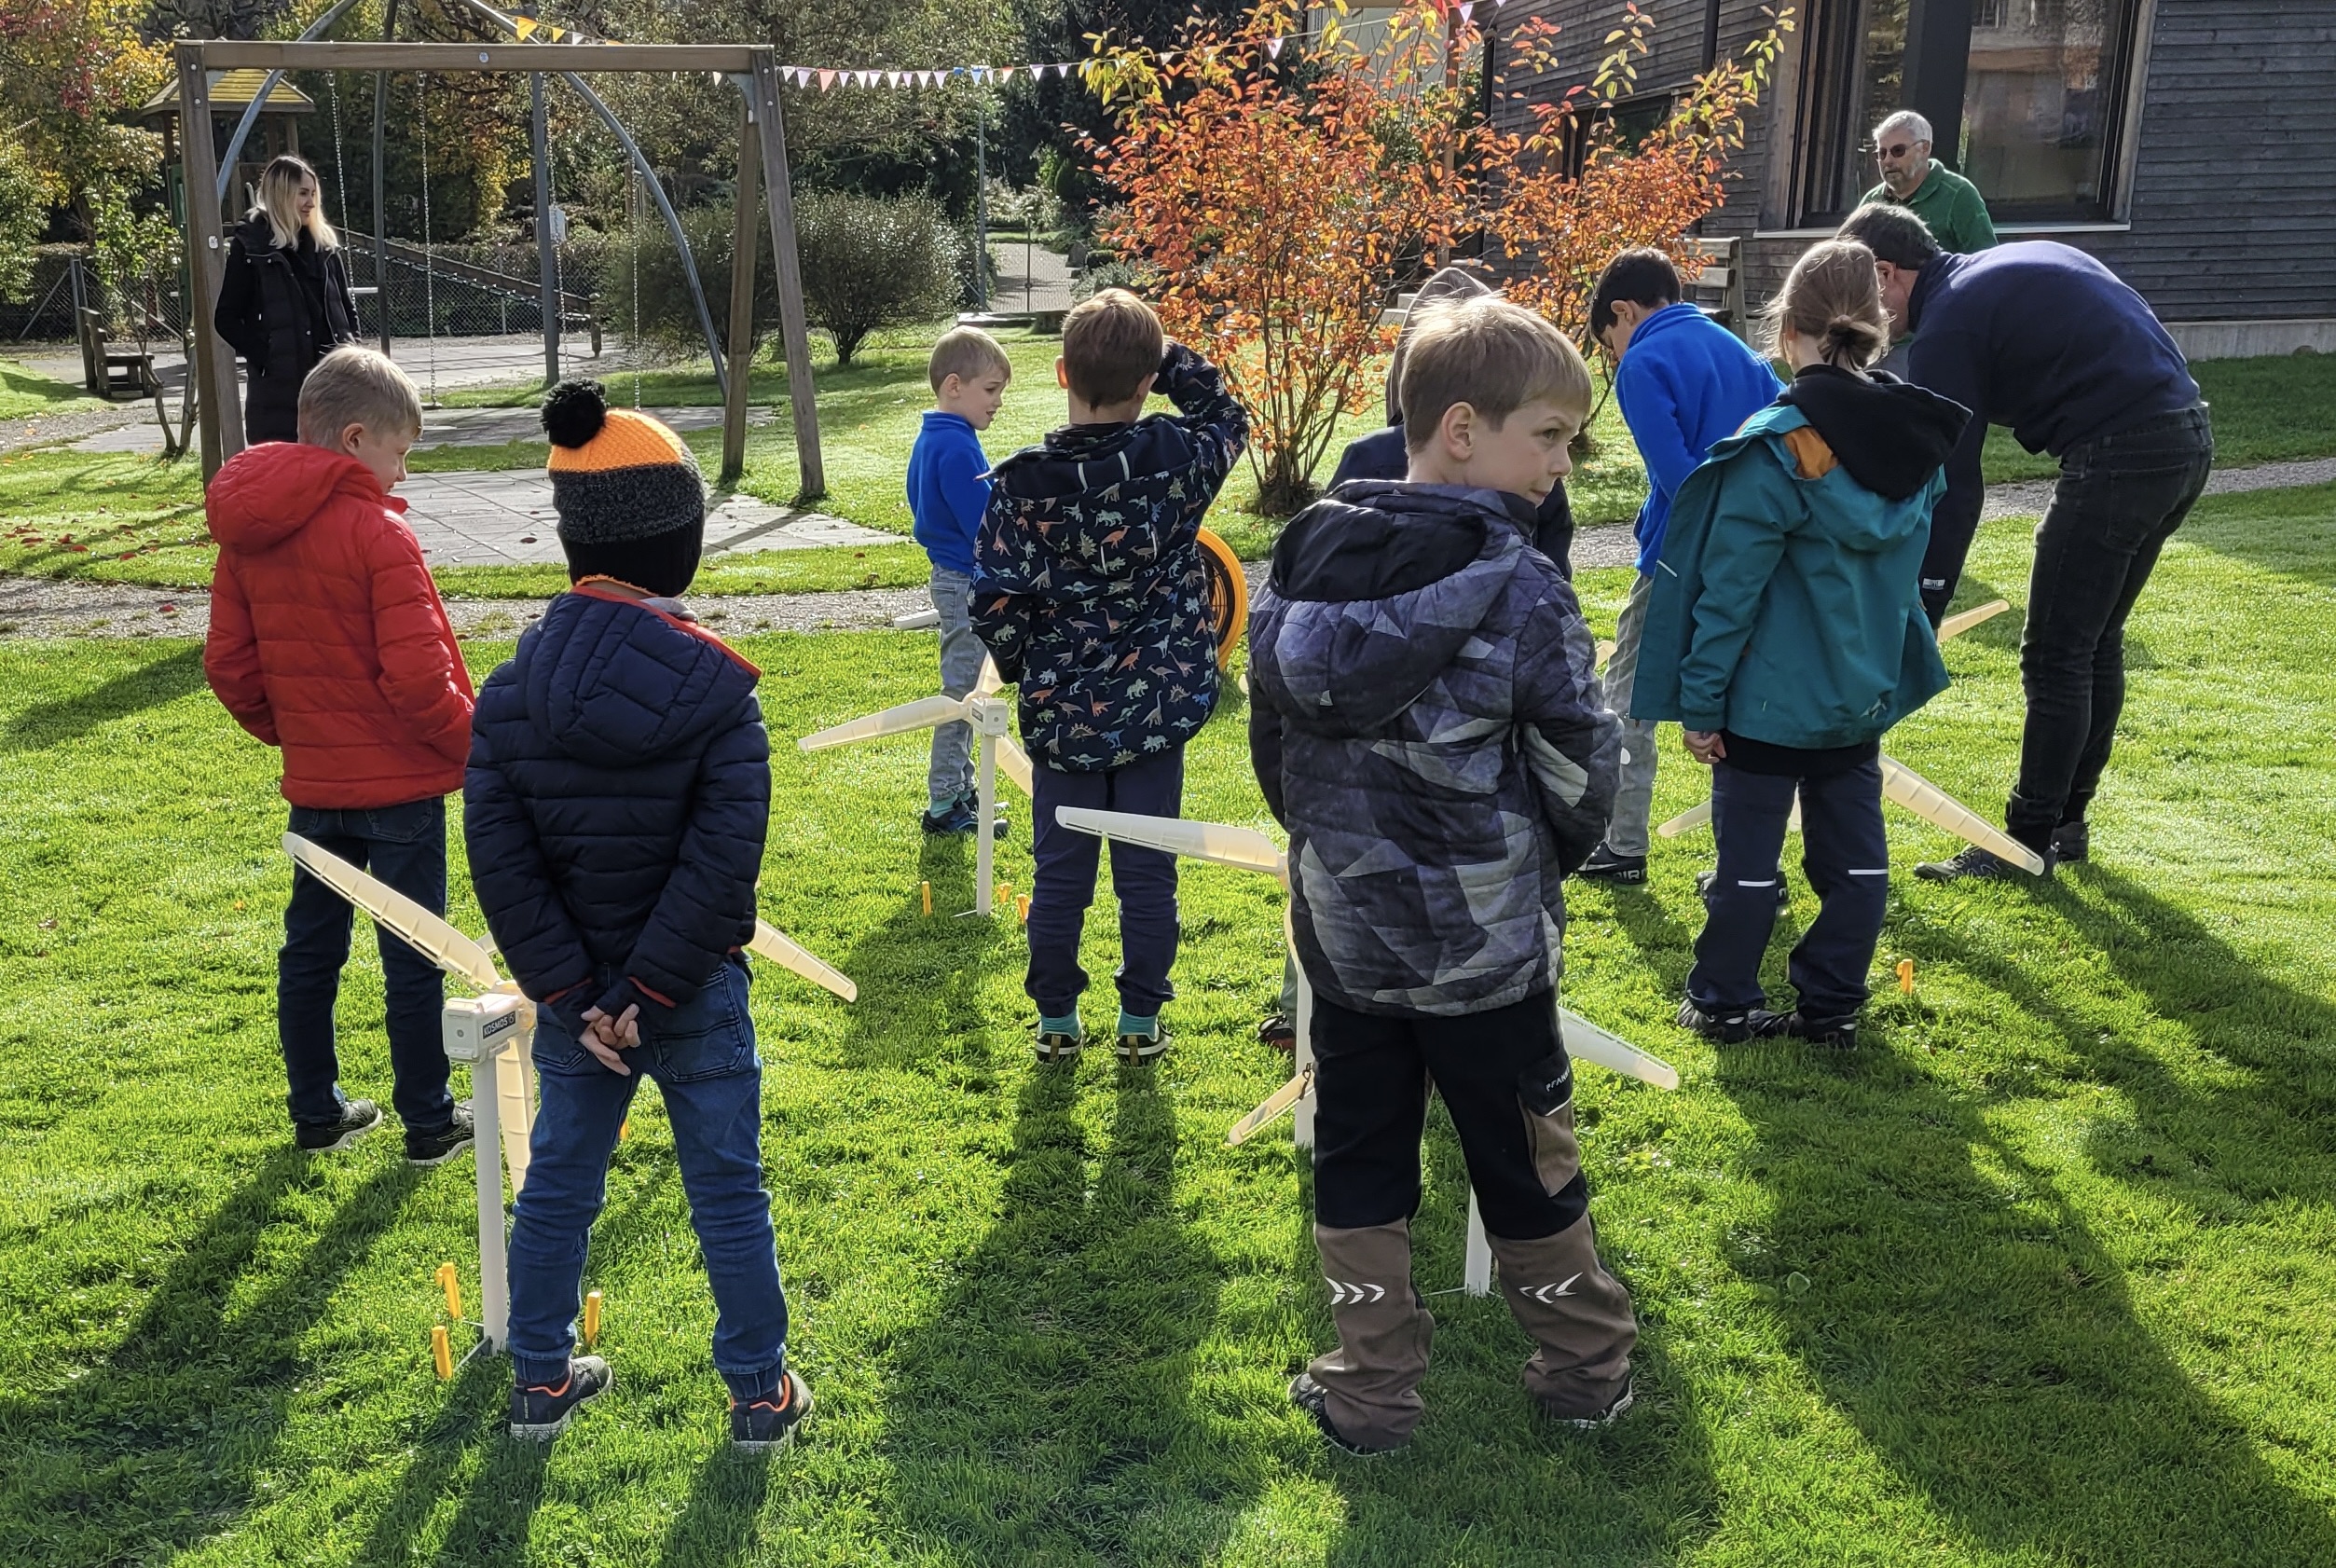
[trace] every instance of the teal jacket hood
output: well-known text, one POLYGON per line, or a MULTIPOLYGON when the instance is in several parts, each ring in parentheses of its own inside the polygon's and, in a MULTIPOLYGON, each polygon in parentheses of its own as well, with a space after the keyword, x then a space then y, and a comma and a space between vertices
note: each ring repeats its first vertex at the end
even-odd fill
POLYGON ((1876 738, 1946 686, 1949 681, 1919 598, 1919 576, 1934 507, 1947 483, 1941 466, 1910 496, 1892 501, 1861 485, 1802 409, 1781 401, 1755 414, 1737 434, 1718 444, 1680 489, 1654 577, 1632 702, 1636 719, 1678 721, 1689 729, 1729 732, 1779 746, 1814 750, 1858 745, 1876 738))

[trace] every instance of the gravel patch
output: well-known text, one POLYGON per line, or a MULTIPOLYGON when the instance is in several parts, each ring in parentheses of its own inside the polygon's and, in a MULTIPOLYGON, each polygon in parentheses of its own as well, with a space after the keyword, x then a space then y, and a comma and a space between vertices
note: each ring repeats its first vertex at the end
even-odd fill
POLYGON ((137 405, 111 405, 30 416, 21 419, 0 420, 0 453, 27 447, 76 440, 112 431, 143 420, 155 430, 155 450, 160 450, 159 427, 154 427, 151 403, 137 405))

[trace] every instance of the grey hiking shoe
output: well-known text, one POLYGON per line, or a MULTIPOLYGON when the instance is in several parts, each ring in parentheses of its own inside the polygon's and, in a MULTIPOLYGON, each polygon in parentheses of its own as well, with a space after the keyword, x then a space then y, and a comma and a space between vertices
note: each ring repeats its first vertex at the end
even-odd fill
POLYGON ((452 1111, 452 1119, 445 1128, 420 1133, 408 1129, 405 1135, 405 1156, 408 1163, 419 1167, 436 1166, 451 1159, 474 1143, 474 1125, 471 1110, 458 1105, 452 1111))
POLYGON ((509 1432, 515 1437, 546 1441, 560 1433, 582 1407, 613 1387, 612 1374, 602 1357, 584 1355, 570 1359, 565 1378, 556 1384, 515 1384, 509 1405, 509 1432))
MULTIPOLYGON (((1948 860, 1917 864, 1916 873, 1919 878, 1939 882, 1975 881, 2001 879, 2028 880, 2031 874, 2024 868, 1975 845, 1968 846, 1948 860)), ((2055 861, 2054 854, 2048 851, 2044 856, 2043 880, 2052 876, 2055 861)))
POLYGON ((809 1386, 790 1369, 784 1372, 780 1389, 769 1397, 742 1402, 734 1397, 729 1406, 731 1442, 734 1449, 749 1452, 766 1452, 783 1450, 790 1445, 797 1426, 812 1413, 814 1402, 809 1386))
POLYGON ((304 1152, 324 1152, 345 1148, 381 1124, 382 1115, 376 1103, 365 1099, 351 1099, 344 1102, 339 1119, 329 1123, 295 1123, 295 1141, 298 1148, 304 1152))

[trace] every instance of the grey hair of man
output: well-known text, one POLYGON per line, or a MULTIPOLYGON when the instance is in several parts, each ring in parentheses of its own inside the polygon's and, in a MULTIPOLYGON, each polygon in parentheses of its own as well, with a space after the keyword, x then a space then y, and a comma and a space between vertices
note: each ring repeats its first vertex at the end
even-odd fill
POLYGON ((1885 118, 1873 132, 1876 144, 1881 144, 1894 131, 1904 131, 1912 142, 1929 144, 1933 144, 1933 129, 1928 119, 1917 112, 1903 108, 1885 118))

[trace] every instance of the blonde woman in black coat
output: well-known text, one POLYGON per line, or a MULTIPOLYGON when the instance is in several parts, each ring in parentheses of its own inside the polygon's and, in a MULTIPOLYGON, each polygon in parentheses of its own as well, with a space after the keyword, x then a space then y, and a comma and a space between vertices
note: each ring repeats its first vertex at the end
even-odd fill
POLYGON ((244 417, 246 443, 297 440, 296 409, 300 384, 318 360, 339 345, 360 338, 355 304, 337 234, 321 212, 317 173, 302 158, 285 154, 271 160, 261 178, 260 200, 231 237, 224 286, 213 316, 218 334, 245 360, 248 375, 244 417))

